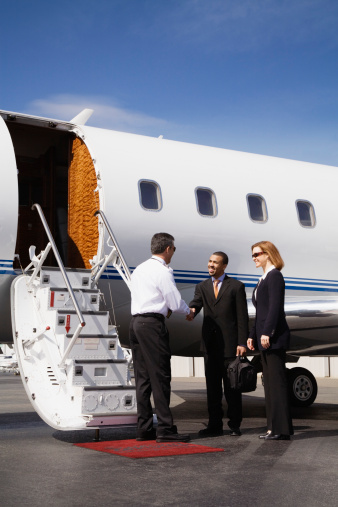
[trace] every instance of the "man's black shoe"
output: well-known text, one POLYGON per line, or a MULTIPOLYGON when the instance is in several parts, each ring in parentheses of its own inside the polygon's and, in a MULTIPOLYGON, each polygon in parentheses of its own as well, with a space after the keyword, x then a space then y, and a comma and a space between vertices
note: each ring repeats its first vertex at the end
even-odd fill
POLYGON ((265 440, 290 440, 290 435, 279 434, 275 434, 275 435, 270 434, 265 437, 265 440))
POLYGON ((229 435, 232 436, 241 436, 241 433, 240 428, 230 428, 230 432, 229 435))
POLYGON ((167 434, 157 436, 156 441, 157 443, 172 442, 186 442, 190 441, 190 435, 188 434, 171 433, 167 433, 167 434))
POLYGON ((223 434, 223 428, 211 428, 207 427, 207 428, 200 430, 198 434, 199 434, 200 437, 209 437, 222 436, 223 434))
POLYGON ((156 440, 156 431, 154 428, 149 431, 140 432, 137 436, 136 439, 138 441, 156 440))

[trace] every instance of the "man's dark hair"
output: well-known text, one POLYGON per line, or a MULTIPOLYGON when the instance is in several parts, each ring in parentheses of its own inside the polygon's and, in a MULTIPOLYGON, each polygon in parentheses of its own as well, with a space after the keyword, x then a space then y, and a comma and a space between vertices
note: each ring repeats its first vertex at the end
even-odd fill
POLYGON ((221 251, 216 251, 218 252, 215 252, 211 255, 216 255, 222 257, 223 261, 223 265, 224 264, 228 265, 228 258, 227 254, 221 251))
POLYGON ((173 246, 174 241, 174 237, 171 235, 167 233, 157 233, 155 234, 154 234, 151 240, 151 253, 154 255, 158 254, 163 253, 168 246, 173 246))

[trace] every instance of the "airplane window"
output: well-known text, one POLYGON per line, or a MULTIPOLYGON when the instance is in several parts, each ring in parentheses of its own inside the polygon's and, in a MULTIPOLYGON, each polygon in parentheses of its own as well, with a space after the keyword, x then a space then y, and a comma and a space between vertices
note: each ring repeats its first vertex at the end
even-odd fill
POLYGON ((144 209, 148 210, 157 211, 162 208, 162 202, 160 189, 159 185, 155 182, 147 180, 144 180, 139 182, 140 203, 144 209))
POLYGON ((268 216, 267 212, 267 208, 265 200, 262 196, 254 194, 248 194, 247 199, 249 214, 251 220, 257 223, 263 223, 267 222, 268 216))
POLYGON ((195 191, 196 197, 197 209, 199 213, 203 216, 215 217, 217 214, 217 208, 216 199, 215 195, 213 191, 207 188, 197 188, 195 191))
POLYGON ((298 217, 300 224, 304 227, 314 227, 316 223, 314 209, 312 204, 308 201, 298 200, 297 202, 296 200, 296 205, 298 217))

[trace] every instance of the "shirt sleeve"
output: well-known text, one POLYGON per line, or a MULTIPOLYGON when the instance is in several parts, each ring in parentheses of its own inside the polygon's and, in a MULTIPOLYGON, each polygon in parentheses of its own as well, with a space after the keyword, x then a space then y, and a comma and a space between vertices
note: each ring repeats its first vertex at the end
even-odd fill
POLYGON ((196 286, 193 300, 189 303, 189 307, 191 308, 195 308, 195 315, 196 315, 200 312, 203 307, 203 299, 202 294, 200 288, 200 284, 196 285, 196 286))
POLYGON ((174 278, 172 271, 165 268, 166 270, 165 274, 161 279, 161 291, 167 306, 171 311, 188 315, 190 313, 190 309, 186 303, 181 297, 181 295, 177 288, 175 283, 174 278))

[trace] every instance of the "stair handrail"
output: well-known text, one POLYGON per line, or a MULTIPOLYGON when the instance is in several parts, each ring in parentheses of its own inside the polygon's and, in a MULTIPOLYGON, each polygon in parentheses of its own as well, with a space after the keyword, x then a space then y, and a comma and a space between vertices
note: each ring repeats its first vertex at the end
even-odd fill
MULTIPOLYGON (((113 265, 127 285, 130 290, 131 274, 128 266, 125 261, 114 234, 104 213, 102 210, 98 210, 94 213, 94 217, 100 215, 110 237, 113 243, 113 247, 117 253, 117 257, 119 260, 119 265, 116 260, 113 263, 113 265)), ((106 266, 112 259, 113 255, 113 250, 110 255, 108 255, 104 264, 99 271, 94 280, 94 283, 96 283, 102 274, 106 266)))
MULTIPOLYGON (((54 240, 43 212, 41 206, 36 203, 32 205, 32 210, 36 209, 38 212, 46 233, 50 243, 57 262, 69 293, 74 305, 74 307, 80 322, 80 326, 83 327, 86 325, 83 316, 76 299, 68 277, 61 258, 54 240)), ((64 362, 66 358, 63 358, 63 362, 64 362)))

